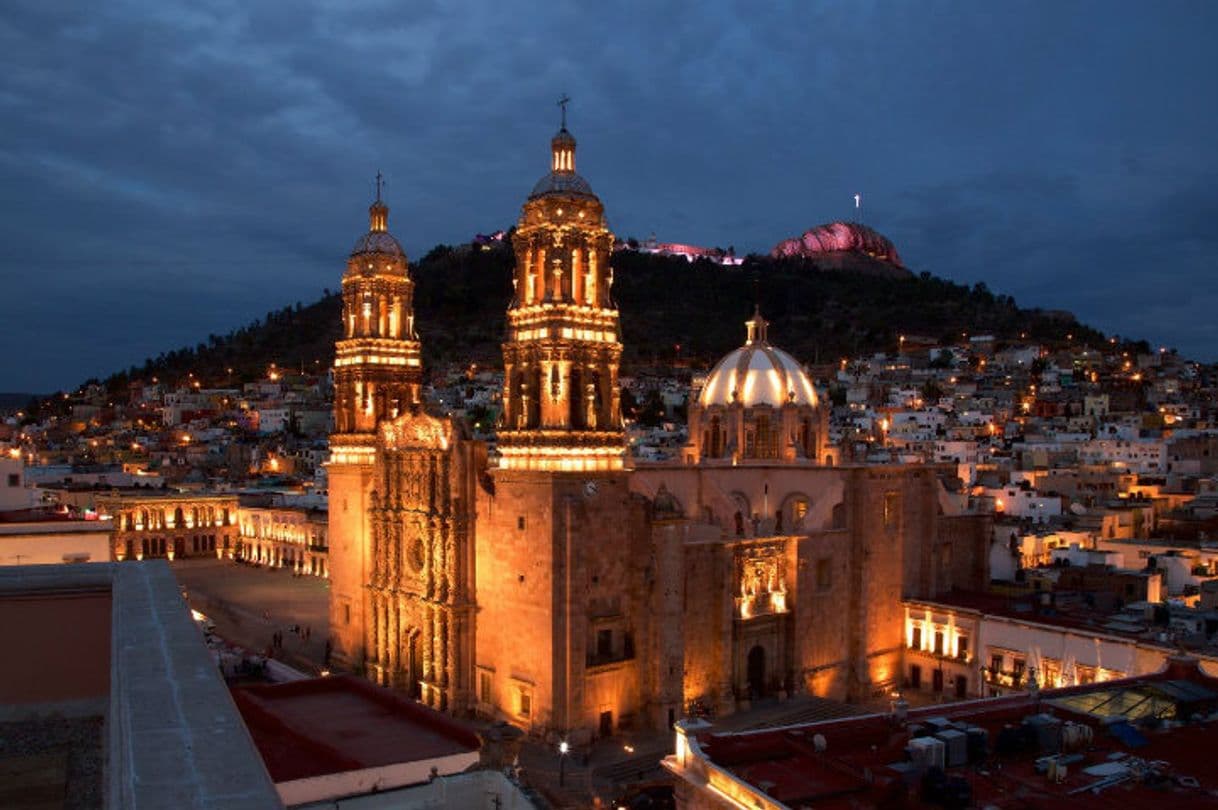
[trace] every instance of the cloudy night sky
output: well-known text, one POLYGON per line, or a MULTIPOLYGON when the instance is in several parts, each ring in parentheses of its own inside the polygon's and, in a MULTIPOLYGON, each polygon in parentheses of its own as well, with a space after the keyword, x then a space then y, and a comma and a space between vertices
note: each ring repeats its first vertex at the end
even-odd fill
POLYGON ((348 250, 366 226, 375 172, 385 172, 391 228, 412 255, 512 224, 533 182, 546 171, 559 94, 571 94, 570 127, 579 141, 578 168, 602 199, 616 234, 761 251, 816 224, 853 216, 853 194, 863 194, 863 220, 891 238, 910 267, 1015 296, 1022 305, 1064 308, 1106 331, 1172 346, 1197 359, 1218 360, 1218 286, 1213 282, 1218 245, 1218 3, 1022 2, 1018 3, 844 2, 651 4, 407 2, 233 3, 114 2, 69 4, 8 0, 0 17, 0 335, 0 390, 46 392, 103 376, 338 286, 348 250))

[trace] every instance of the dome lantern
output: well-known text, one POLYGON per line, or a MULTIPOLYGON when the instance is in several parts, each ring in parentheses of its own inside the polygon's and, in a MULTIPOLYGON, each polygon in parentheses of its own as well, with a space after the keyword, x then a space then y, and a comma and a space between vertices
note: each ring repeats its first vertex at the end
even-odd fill
POLYGON ((746 345, 751 345, 755 343, 767 344, 767 334, 768 322, 762 316, 760 312, 759 305, 757 305, 752 318, 745 322, 747 333, 746 345))

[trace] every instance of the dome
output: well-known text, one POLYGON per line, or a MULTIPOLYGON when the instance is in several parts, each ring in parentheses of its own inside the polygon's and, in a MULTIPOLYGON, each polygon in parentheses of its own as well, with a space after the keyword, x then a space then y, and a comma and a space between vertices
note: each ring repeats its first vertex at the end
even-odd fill
POLYGON ((558 195, 588 199, 596 198, 588 182, 575 172, 575 158, 576 140, 566 128, 565 119, 562 127, 551 140, 551 171, 540 179, 533 188, 529 196, 530 200, 549 195, 558 195))
POLYGON ((356 241, 352 251, 352 255, 371 253, 379 253, 401 258, 405 258, 405 253, 399 242, 392 235, 385 231, 370 231, 356 241))
POLYGON ((541 178, 535 185, 528 198, 533 199, 543 196, 554 194, 588 198, 596 198, 588 182, 579 175, 569 171, 552 171, 541 178))
POLYGON ((379 173, 377 178, 377 197, 369 209, 370 224, 369 231, 356 242, 352 251, 352 256, 371 253, 387 255, 397 258, 406 259, 405 253, 399 242, 389 232, 387 226, 389 209, 380 197, 381 180, 379 173))
POLYGON ((767 405, 778 407, 788 404, 816 407, 819 402, 811 379, 800 364, 791 355, 769 344, 766 338, 766 322, 757 314, 748 322, 749 339, 744 346, 731 352, 719 361, 712 370, 699 396, 699 405, 704 408, 717 405, 724 406, 739 404, 744 406, 767 405))

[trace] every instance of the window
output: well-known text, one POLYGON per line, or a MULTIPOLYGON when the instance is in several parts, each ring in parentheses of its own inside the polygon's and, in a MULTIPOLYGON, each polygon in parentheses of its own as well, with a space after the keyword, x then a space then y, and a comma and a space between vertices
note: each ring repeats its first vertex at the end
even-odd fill
POLYGON ((920 650, 922 645, 922 634, 921 627, 915 626, 912 631, 911 643, 910 644, 911 649, 920 650))
POLYGON ((596 644, 597 658, 603 661, 612 657, 612 629, 597 630, 596 644))
POLYGON ((344 625, 350 625, 351 621, 351 608, 349 604, 344 604, 344 625))
POLYGON ((883 516, 884 528, 888 529, 896 527, 898 522, 900 509, 900 493, 895 491, 890 491, 885 493, 883 507, 883 516))
POLYGON ((831 589, 831 573, 830 561, 827 557, 817 561, 816 568, 816 578, 817 590, 824 591, 831 589))
POLYGON ((20 483, 19 473, 10 473, 7 478, 9 487, 18 487, 20 483))
POLYGON ((995 654, 991 656, 991 670, 995 673, 1002 672, 1004 660, 1002 654, 995 654))
POLYGON ((523 718, 527 718, 531 716, 531 692, 522 687, 518 692, 518 715, 523 718))
POLYGON ((944 634, 941 632, 936 632, 934 636, 934 653, 941 655, 944 651, 944 634))
POLYGON ((957 657, 961 659, 968 659, 968 636, 960 635, 957 640, 957 657))
POLYGON ((479 672, 479 698, 482 703, 487 704, 492 704, 492 675, 488 672, 479 672))
POLYGON ((921 667, 918 665, 912 665, 910 668, 910 686, 915 689, 921 688, 921 667))
POLYGON ((525 516, 518 516, 517 522, 517 526, 518 530, 525 530, 525 516))

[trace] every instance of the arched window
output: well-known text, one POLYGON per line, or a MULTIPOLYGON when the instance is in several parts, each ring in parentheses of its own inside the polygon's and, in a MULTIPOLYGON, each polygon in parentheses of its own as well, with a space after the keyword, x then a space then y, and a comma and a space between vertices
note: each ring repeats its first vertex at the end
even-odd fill
POLYGON ((835 504, 832 510, 832 529, 847 529, 845 505, 843 501, 835 504))

